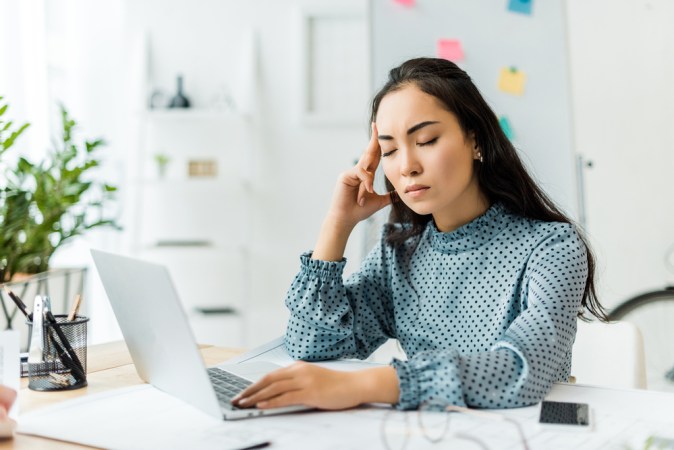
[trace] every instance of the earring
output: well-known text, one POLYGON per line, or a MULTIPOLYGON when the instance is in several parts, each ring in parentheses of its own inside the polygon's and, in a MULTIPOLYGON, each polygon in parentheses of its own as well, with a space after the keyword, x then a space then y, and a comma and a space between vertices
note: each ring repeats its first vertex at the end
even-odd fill
POLYGON ((477 155, 477 159, 481 162, 479 163, 483 163, 483 157, 481 153, 481 152, 478 151, 476 157, 477 155))

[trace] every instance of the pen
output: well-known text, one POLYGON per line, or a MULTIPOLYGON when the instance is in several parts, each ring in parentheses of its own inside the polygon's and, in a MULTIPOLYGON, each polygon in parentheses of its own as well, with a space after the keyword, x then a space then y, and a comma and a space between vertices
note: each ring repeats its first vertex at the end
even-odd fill
POLYGON ((33 318, 33 317, 32 313, 28 313, 26 307, 26 306, 23 301, 6 286, 4 286, 5 291, 7 294, 26 317, 32 322, 33 318))
POLYGON ((86 376, 79 363, 79 359, 73 361, 67 353, 56 340, 52 338, 51 341, 63 365, 70 369, 74 377, 78 381, 82 381, 86 379, 86 376))
MULTIPOLYGON (((49 309, 45 309, 45 316, 48 322, 56 333, 63 347, 61 350, 65 349, 65 353, 69 354, 69 359, 73 362, 82 378, 83 379, 85 378, 84 371, 83 367, 77 355, 67 339, 56 319, 53 315, 49 309)), ((53 340, 58 353, 60 346, 56 346, 56 340, 53 340)), ((62 356, 59 354, 60 358, 62 356)))

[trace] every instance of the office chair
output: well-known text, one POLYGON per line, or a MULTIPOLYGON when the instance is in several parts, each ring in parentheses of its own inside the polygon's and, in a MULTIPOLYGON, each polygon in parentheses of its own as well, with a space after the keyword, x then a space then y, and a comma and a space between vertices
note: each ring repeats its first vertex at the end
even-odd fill
POLYGON ((598 322, 586 322, 578 320, 578 330, 573 348, 572 368, 571 373, 577 383, 597 385, 609 387, 647 389, 643 339, 639 329, 630 322, 615 322, 607 324, 598 322))

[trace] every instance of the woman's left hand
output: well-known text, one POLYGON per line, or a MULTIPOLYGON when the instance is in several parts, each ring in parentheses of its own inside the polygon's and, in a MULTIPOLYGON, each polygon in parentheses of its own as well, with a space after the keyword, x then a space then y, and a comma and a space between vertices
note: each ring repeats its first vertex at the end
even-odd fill
POLYGON ((290 366, 277 370, 266 375, 261 379, 247 388, 231 401, 236 407, 257 407, 262 409, 273 408, 291 405, 304 405, 321 409, 336 410, 354 407, 362 403, 359 397, 355 372, 344 372, 327 369, 316 365, 304 362, 298 362, 290 366))

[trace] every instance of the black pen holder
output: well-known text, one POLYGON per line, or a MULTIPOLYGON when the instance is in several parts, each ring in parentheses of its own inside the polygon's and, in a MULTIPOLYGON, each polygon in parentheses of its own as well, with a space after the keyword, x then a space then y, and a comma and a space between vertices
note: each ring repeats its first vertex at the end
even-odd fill
MULTIPOLYGON (((86 374, 87 370, 87 329, 88 317, 78 316, 70 322, 66 315, 55 315, 57 326, 48 322, 43 323, 43 337, 41 362, 31 362, 30 355, 28 360, 29 388, 36 391, 50 391, 73 390, 87 386, 86 374)), ((32 340, 32 322, 28 320, 29 334, 32 340)), ((32 341, 29 345, 29 356, 31 347, 32 341)))

